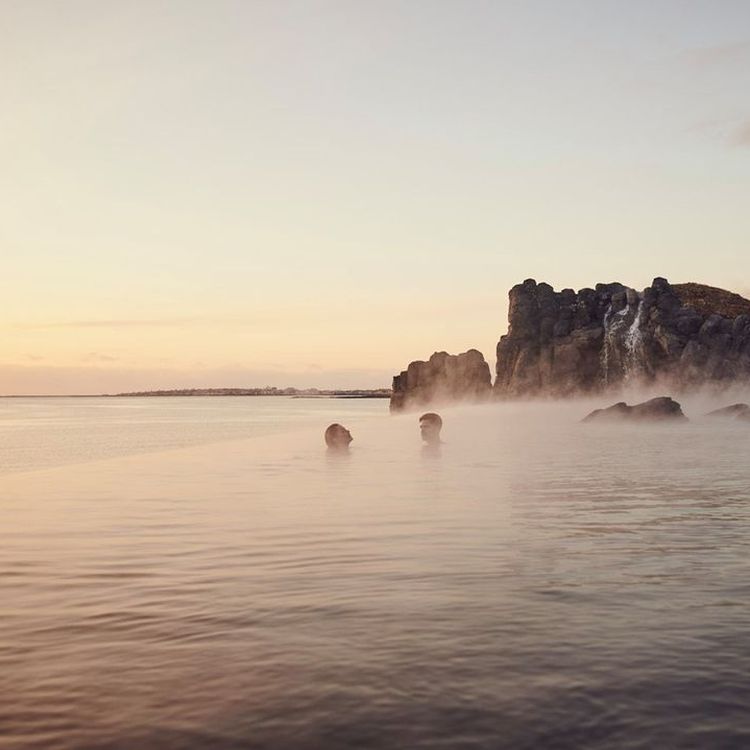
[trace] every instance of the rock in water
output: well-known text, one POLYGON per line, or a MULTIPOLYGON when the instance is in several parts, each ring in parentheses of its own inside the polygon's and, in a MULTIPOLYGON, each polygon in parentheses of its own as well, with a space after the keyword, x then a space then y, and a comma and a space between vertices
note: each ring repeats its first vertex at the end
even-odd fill
POLYGON ((715 417, 734 419, 737 419, 750 422, 750 405, 743 403, 738 403, 709 412, 706 416, 715 417))
POLYGON ((583 422, 600 421, 652 421, 675 420, 686 420, 680 404, 669 397, 659 397, 631 406, 622 401, 610 407, 593 411, 582 420, 583 422))
POLYGON ((454 401, 480 401, 489 398, 492 388, 490 368, 480 351, 473 349, 454 356, 444 352, 435 352, 427 362, 417 361, 411 362, 406 370, 393 378, 393 387, 390 405, 391 412, 424 407, 434 403, 454 401))
POLYGON ((657 278, 642 293, 618 283, 599 284, 593 289, 555 291, 550 285, 529 279, 511 289, 508 332, 498 343, 495 391, 500 397, 563 396, 601 392, 627 384, 663 382, 681 390, 710 383, 727 384, 750 380, 750 301, 730 292, 698 284, 670 285, 666 279, 657 278))

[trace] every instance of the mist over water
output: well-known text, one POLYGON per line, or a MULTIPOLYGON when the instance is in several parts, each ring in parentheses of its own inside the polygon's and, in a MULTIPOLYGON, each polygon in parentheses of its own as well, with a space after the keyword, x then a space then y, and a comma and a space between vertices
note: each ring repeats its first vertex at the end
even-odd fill
POLYGON ((462 748, 735 748, 750 743, 750 642, 749 579, 750 426, 701 416, 732 400, 680 399, 691 422, 672 425, 580 424, 587 411, 613 402, 515 403, 442 409, 444 444, 435 452, 421 447, 416 414, 387 417, 385 403, 315 402, 319 413, 303 424, 290 415, 286 432, 180 448, 80 463, 3 475, 0 547, 0 748, 462 748), (327 454, 321 433, 334 420, 350 428, 355 440, 348 454, 327 454))

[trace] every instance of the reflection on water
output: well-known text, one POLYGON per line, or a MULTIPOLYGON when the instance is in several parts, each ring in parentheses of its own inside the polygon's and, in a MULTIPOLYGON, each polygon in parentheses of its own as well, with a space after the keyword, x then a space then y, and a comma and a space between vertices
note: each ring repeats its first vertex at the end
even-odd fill
POLYGON ((748 607, 750 470, 747 425, 702 422, 641 428, 578 424, 582 407, 512 406, 446 411, 441 455, 424 454, 414 417, 345 418, 356 439, 348 455, 328 455, 322 442, 323 427, 341 416, 328 401, 315 430, 3 476, 0 565, 0 748, 525 748, 735 748, 750 742, 750 611, 748 607))
POLYGON ((434 458, 440 458, 442 455, 442 443, 433 443, 431 444, 423 444, 422 449, 422 456, 427 459, 434 458))

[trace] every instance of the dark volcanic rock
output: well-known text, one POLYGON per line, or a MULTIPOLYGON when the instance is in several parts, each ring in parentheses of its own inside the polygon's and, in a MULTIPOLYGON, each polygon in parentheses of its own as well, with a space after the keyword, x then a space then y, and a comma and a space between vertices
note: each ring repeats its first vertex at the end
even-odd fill
POLYGON ((750 301, 724 290, 693 283, 671 286, 665 278, 655 278, 651 286, 640 293, 619 283, 599 284, 593 289, 555 291, 550 285, 529 279, 511 289, 508 332, 497 345, 496 394, 506 397, 542 395, 561 396, 604 391, 627 384, 663 382, 681 390, 709 383, 728 384, 739 381, 750 381, 750 301))
POLYGON ((405 409, 425 407, 433 403, 453 401, 480 401, 488 398, 491 394, 491 375, 489 366, 478 350, 472 349, 459 355, 450 355, 445 352, 435 352, 427 362, 417 361, 410 363, 407 369, 393 378, 393 387, 390 405, 391 411, 400 411, 405 409))
POLYGON ((750 422, 750 405, 743 403, 738 403, 709 412, 706 416, 734 419, 738 419, 750 422))
POLYGON ((642 403, 630 406, 623 402, 617 403, 610 407, 593 411, 582 420, 583 422, 600 421, 648 421, 683 420, 687 419, 683 413, 680 404, 669 397, 658 397, 642 403))

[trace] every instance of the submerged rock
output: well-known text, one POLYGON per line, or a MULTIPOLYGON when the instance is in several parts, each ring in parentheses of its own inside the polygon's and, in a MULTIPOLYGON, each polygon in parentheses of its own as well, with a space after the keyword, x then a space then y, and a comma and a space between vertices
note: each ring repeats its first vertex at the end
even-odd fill
POLYGON ((555 291, 550 285, 529 279, 511 289, 509 295, 508 333, 498 342, 495 391, 500 397, 565 396, 606 391, 625 385, 663 382, 681 390, 709 383, 731 384, 740 381, 750 382, 750 301, 730 292, 696 283, 672 285, 664 278, 655 278, 651 286, 640 292, 619 283, 599 284, 593 289, 555 291))
POLYGON ((490 369, 481 352, 473 349, 457 355, 451 355, 445 352, 435 352, 428 361, 415 361, 410 363, 407 369, 393 378, 393 385, 390 407, 391 411, 400 411, 412 408, 422 408, 434 403, 457 401, 477 401, 486 400, 491 394, 492 383, 490 369))
POLYGON ((733 419, 737 419, 750 422, 750 405, 743 403, 738 403, 709 412, 706 416, 733 419))
POLYGON ((617 403, 610 407, 593 411, 582 420, 583 422, 600 421, 641 421, 686 420, 680 404, 668 396, 654 398, 636 405, 630 406, 623 402, 617 403))

